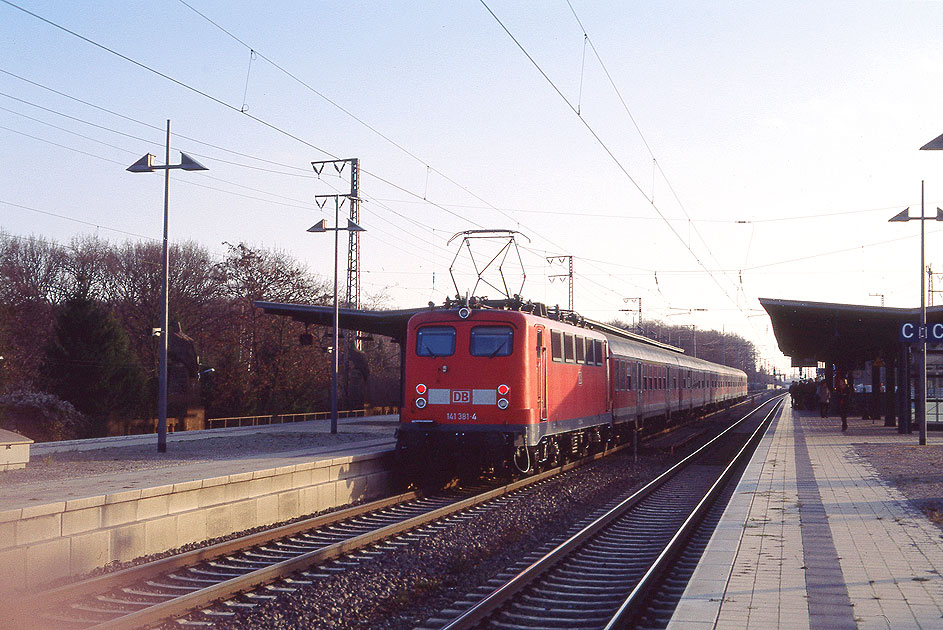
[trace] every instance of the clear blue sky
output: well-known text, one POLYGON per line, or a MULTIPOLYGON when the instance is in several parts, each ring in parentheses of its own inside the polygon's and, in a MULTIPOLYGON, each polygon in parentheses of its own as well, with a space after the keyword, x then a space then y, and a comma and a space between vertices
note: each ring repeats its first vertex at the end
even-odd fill
MULTIPOLYGON (((939 64, 943 2, 620 2, 486 0, 520 48, 481 2, 259 2, 196 0, 141 3, 15 0, 16 4, 100 47, 0 1, 0 230, 61 241, 93 232, 114 241, 160 237, 162 178, 123 170, 147 151, 163 160, 164 122, 172 119, 172 161, 184 149, 211 169, 205 173, 175 173, 171 183, 171 240, 194 240, 221 254, 224 242, 245 242, 287 251, 329 278, 333 239, 304 231, 324 216, 313 196, 347 188, 341 178, 315 178, 309 162, 335 156, 362 159, 363 289, 367 295, 385 294, 387 307, 416 306, 455 293, 447 271, 457 249, 445 243, 458 231, 483 228, 516 229, 524 234, 525 297, 565 305, 566 285, 547 278, 565 271, 544 261, 548 254, 575 256, 577 310, 594 319, 628 318, 624 298, 643 297, 644 316, 706 328, 736 330, 759 345, 763 355, 782 367, 758 296, 869 304, 912 306, 918 304, 918 225, 886 223, 904 207, 920 208, 920 180, 926 180, 929 213, 943 200, 943 154, 916 150, 943 131, 943 65, 939 64)), ((939 227, 928 223, 928 263, 943 273, 939 227)))

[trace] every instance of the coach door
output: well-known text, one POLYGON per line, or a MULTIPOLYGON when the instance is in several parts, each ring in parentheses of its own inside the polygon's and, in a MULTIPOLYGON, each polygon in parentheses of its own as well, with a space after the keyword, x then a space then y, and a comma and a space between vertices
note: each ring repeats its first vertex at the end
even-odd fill
POLYGON ((547 405, 547 364, 546 355, 547 351, 544 342, 544 332, 542 328, 538 328, 537 333, 537 344, 536 348, 537 354, 537 369, 538 379, 537 394, 539 414, 540 421, 546 421, 548 416, 547 405))

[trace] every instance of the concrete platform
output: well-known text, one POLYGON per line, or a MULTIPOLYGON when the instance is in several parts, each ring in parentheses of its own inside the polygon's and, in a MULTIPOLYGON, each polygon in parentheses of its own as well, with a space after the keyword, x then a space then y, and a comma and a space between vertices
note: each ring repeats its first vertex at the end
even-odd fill
POLYGON ((24 468, 29 460, 30 450, 30 445, 34 441, 9 430, 0 429, 0 472, 7 470, 11 470, 24 468))
MULTIPOLYGON (((933 524, 896 489, 879 478, 871 466, 855 453, 855 444, 917 444, 917 435, 899 435, 895 429, 855 417, 846 433, 840 431, 840 420, 790 408, 787 403, 755 454, 703 556, 668 627, 672 630, 695 630, 713 628, 744 630, 943 628, 943 531, 933 524)), ((931 433, 929 442, 943 442, 943 435, 931 433)))
POLYGON ((156 455, 156 435, 134 436, 33 445, 33 469, 0 472, 0 601, 22 590, 84 573, 114 562, 123 562, 188 544, 302 516, 385 494, 391 484, 390 464, 395 441, 396 416, 341 419, 337 435, 329 434, 329 421, 321 420, 288 424, 195 431, 168 435, 167 454, 156 455))

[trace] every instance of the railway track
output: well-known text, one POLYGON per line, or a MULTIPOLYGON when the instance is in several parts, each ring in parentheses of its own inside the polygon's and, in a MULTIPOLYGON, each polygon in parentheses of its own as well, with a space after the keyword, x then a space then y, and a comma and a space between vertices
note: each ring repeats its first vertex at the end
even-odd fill
POLYGON ((502 498, 626 447, 622 446, 502 486, 470 489, 428 496, 413 492, 272 529, 56 588, 22 599, 6 612, 13 628, 69 630, 104 630, 152 627, 176 618, 182 627, 211 626, 217 620, 235 616, 237 610, 251 607, 308 584, 328 573, 341 571, 363 559, 409 543, 412 538, 433 535, 439 520, 468 518, 460 512, 499 506, 502 498))
POLYGON ((729 485, 736 470, 750 455, 782 402, 782 396, 762 405, 637 492, 619 502, 581 530, 477 601, 458 602, 449 613, 455 616, 430 619, 424 627, 457 630, 488 627, 520 630, 528 628, 608 629, 660 623, 650 588, 665 576, 717 496, 729 485))

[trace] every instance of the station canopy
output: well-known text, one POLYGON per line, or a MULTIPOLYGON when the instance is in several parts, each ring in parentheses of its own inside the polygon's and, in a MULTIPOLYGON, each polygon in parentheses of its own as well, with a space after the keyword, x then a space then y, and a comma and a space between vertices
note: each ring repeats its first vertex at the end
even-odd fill
MULTIPOLYGON (((900 342, 900 329, 906 323, 919 324, 920 308, 900 308, 760 298, 760 302, 769 315, 780 350, 791 358, 794 367, 814 367, 818 361, 830 362, 851 367, 859 367, 880 357, 885 360, 896 356, 900 342)), ((927 307, 927 321, 929 325, 943 323, 943 306, 927 307)))
MULTIPOLYGON (((345 308, 338 308, 339 328, 354 330, 391 337, 399 343, 405 343, 408 320, 415 314, 429 308, 418 308, 388 311, 368 311, 345 308)), ((332 306, 309 305, 258 301, 253 304, 268 314, 287 316, 297 321, 311 325, 333 326, 334 310, 332 306)))

